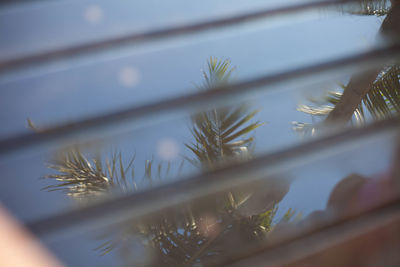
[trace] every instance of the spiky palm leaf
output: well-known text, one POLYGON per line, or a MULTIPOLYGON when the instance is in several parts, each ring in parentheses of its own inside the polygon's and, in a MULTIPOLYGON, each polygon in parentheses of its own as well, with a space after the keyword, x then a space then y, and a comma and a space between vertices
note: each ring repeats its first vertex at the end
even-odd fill
MULTIPOLYGON (((42 190, 55 191, 61 191, 76 200, 101 195, 107 193, 111 190, 117 188, 123 191, 130 191, 137 188, 134 179, 134 170, 132 166, 135 156, 131 160, 125 168, 121 153, 114 152, 109 159, 103 160, 99 153, 90 159, 83 154, 78 145, 62 148, 49 163, 48 167, 56 172, 46 176, 44 178, 57 181, 57 183, 47 186, 42 190), (130 181, 127 180, 129 175, 130 181)), ((38 127, 28 118, 27 124, 30 129, 38 133, 46 132, 46 128, 38 127)))
MULTIPOLYGON (((171 212, 160 214, 156 217, 129 225, 122 226, 118 232, 119 237, 114 237, 114 240, 110 240, 101 247, 106 253, 114 248, 124 246, 123 242, 128 242, 127 247, 130 241, 129 237, 136 236, 143 237, 151 248, 152 254, 152 266, 201 266, 216 265, 221 258, 221 255, 228 255, 236 252, 238 248, 225 245, 231 241, 234 242, 241 241, 241 248, 243 249, 247 246, 251 246, 260 241, 266 240, 267 235, 273 228, 275 224, 273 221, 278 210, 275 204, 273 208, 262 214, 248 218, 238 218, 226 210, 218 210, 214 203, 211 207, 203 204, 203 207, 188 207, 178 213, 171 212), (119 243, 114 241, 119 239, 119 243)), ((294 212, 289 209, 285 214, 280 221, 290 221, 294 216, 294 212)), ((208 199, 211 204, 213 199, 208 199)))
MULTIPOLYGON (((237 206, 236 199, 227 197, 234 193, 231 192, 223 196, 225 205, 219 207, 221 199, 207 199, 212 202, 208 207, 214 207, 220 210, 215 215, 220 232, 212 237, 207 237, 201 232, 199 224, 205 220, 204 216, 191 214, 193 210, 189 209, 179 218, 166 215, 140 224, 138 229, 131 229, 137 234, 138 232, 149 241, 156 255, 157 263, 164 266, 190 266, 194 264, 209 264, 217 259, 216 256, 223 252, 229 252, 222 243, 236 235, 246 236, 251 242, 264 239, 266 235, 273 227, 273 221, 277 208, 275 203, 271 209, 259 214, 248 217, 238 217, 234 210, 237 206)), ((219 108, 197 114, 192 117, 193 124, 192 133, 196 142, 186 146, 195 154, 196 158, 189 161, 206 169, 214 168, 216 164, 230 160, 246 153, 253 140, 252 138, 240 138, 260 126, 259 122, 247 124, 255 115, 258 111, 251 111, 245 104, 238 107, 219 108)), ((204 78, 203 88, 210 90, 221 85, 226 85, 229 81, 233 71, 228 60, 220 61, 212 57, 208 63, 208 72, 203 72, 204 78)), ((146 167, 146 176, 151 178, 151 162, 147 162, 146 167)), ((288 219, 294 214, 289 211, 284 217, 288 219)), ((110 244, 103 249, 110 249, 110 244)))
POLYGON ((205 88, 210 89, 212 89, 218 86, 226 85, 229 81, 232 75, 235 70, 235 67, 231 67, 231 62, 228 60, 218 60, 218 59, 214 57, 210 57, 209 61, 207 63, 207 71, 203 71, 203 85, 201 89, 205 88))
POLYGON ((56 171, 56 173, 48 175, 44 178, 56 180, 58 183, 45 187, 44 190, 53 191, 61 191, 75 199, 79 199, 96 196, 107 193, 111 190, 116 188, 123 191, 131 191, 131 187, 137 187, 134 178, 134 174, 132 166, 134 159, 133 157, 126 168, 123 164, 121 153, 115 153, 111 156, 111 160, 102 160, 99 154, 90 161, 82 154, 78 146, 61 151, 56 158, 51 163, 48 167, 56 171), (129 175, 132 181, 127 181, 129 175))
POLYGON ((359 0, 359 1, 352 3, 349 5, 345 5, 342 10, 344 12, 356 15, 363 15, 367 16, 370 15, 379 16, 383 16, 387 15, 390 9, 391 5, 390 0, 359 0))
POLYGON ((358 113, 362 116, 364 116, 364 111, 363 106, 365 107, 374 118, 381 118, 394 116, 400 112, 400 65, 395 65, 386 70, 382 72, 374 83, 372 87, 366 95, 362 100, 363 104, 358 106, 358 113))
MULTIPOLYGON (((259 122, 249 123, 258 111, 251 111, 247 105, 243 104, 235 107, 223 107, 215 108, 209 111, 196 114, 192 117, 193 126, 192 131, 195 142, 191 144, 186 144, 186 147, 190 149, 195 155, 195 159, 189 159, 194 165, 200 165, 206 169, 213 169, 217 165, 240 155, 246 155, 253 141, 253 137, 245 137, 261 125, 259 122)), ((204 80, 202 90, 214 90, 222 85, 227 85, 234 70, 229 60, 221 60, 211 57, 208 63, 208 72, 203 72, 204 80)))
MULTIPOLYGON (((387 68, 379 74, 377 78, 369 90, 363 98, 362 101, 355 110, 353 116, 354 120, 358 123, 363 123, 367 115, 366 110, 369 115, 376 119, 385 118, 395 116, 400 113, 400 65, 395 65, 387 68)), ((326 96, 322 99, 310 99, 314 106, 306 105, 302 105, 298 107, 299 111, 315 116, 321 116, 323 117, 329 114, 333 109, 336 104, 340 101, 343 91, 346 90, 346 86, 341 85, 342 92, 328 92, 326 96)), ((312 126, 303 125, 298 131, 304 131, 304 129, 312 129, 312 126)))
MULTIPOLYGON (((140 223, 127 224, 120 227, 116 235, 106 231, 100 238, 104 242, 96 249, 104 255, 117 248, 128 244, 133 236, 142 236, 152 248, 157 265, 170 266, 186 266, 210 264, 216 262, 218 254, 230 252, 225 243, 230 239, 248 241, 250 245, 256 240, 264 240, 267 234, 273 227, 273 221, 278 207, 274 203, 272 208, 262 213, 247 217, 239 216, 235 211, 237 200, 229 198, 230 193, 213 198, 207 198, 207 213, 212 206, 217 232, 210 236, 201 228, 208 215, 201 214, 196 207, 188 208, 178 216, 170 214, 163 214, 140 223)), ((247 105, 241 105, 236 107, 216 108, 211 111, 197 114, 193 116, 193 126, 192 130, 195 142, 187 146, 197 157, 190 161, 205 168, 214 168, 216 164, 239 157, 248 156, 248 151, 254 138, 245 136, 261 125, 259 122, 249 123, 258 111, 251 111, 247 105)), ((76 199, 81 199, 106 193, 115 188, 125 191, 136 191, 137 187, 134 177, 133 158, 125 168, 121 153, 115 153, 111 155, 111 160, 103 159, 99 155, 95 157, 85 157, 77 146, 66 151, 61 151, 59 156, 49 167, 57 172, 46 177, 57 180, 57 184, 46 187, 47 191, 60 190, 76 199)), ((233 71, 228 60, 219 61, 215 58, 211 58, 208 63, 208 72, 204 72, 204 82, 202 89, 212 90, 214 88, 228 83, 233 71)), ((162 180, 169 175, 170 163, 163 169, 162 165, 154 166, 153 159, 145 162, 145 171, 144 180, 151 184, 155 179, 162 180)), ((293 214, 289 211, 285 214, 284 219, 290 219, 293 214)), ((29 125, 34 128, 33 123, 28 121, 29 125)), ((203 200, 200 204, 205 205, 203 200)))

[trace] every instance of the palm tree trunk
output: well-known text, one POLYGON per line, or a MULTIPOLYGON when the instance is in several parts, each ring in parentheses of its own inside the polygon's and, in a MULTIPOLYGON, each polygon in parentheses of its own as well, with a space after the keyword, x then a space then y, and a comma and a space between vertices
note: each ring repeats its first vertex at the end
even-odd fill
POLYGON ((346 121, 350 120, 353 114, 358 106, 371 88, 373 84, 381 70, 381 67, 371 70, 365 71, 359 74, 353 76, 348 84, 341 97, 339 102, 335 105, 334 109, 330 112, 325 121, 325 122, 330 123, 335 122, 346 121))
MULTIPOLYGON (((374 69, 362 72, 353 76, 346 88, 340 100, 329 114, 325 121, 329 123, 334 122, 344 122, 350 120, 357 107, 372 87, 374 81, 375 81, 383 66, 379 66, 374 69)), ((383 22, 379 32, 388 42, 398 42, 400 33, 400 0, 391 0, 391 4, 392 6, 383 22)))

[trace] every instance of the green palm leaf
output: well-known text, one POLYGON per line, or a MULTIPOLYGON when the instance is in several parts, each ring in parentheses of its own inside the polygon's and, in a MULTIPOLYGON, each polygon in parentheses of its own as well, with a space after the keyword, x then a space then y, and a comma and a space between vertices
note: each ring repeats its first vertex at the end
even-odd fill
MULTIPOLYGON (((213 110, 196 114, 192 116, 193 127, 191 131, 195 141, 194 143, 185 145, 194 153, 196 159, 190 159, 190 162, 197 162, 196 165, 200 165, 207 169, 215 168, 215 166, 245 152, 251 146, 253 139, 244 136, 249 134, 263 124, 251 121, 258 112, 257 110, 252 111, 247 105, 243 104, 235 107, 230 107, 214 108, 213 110)), ((221 60, 211 57, 208 62, 208 68, 207 72, 203 72, 204 80, 202 90, 213 90, 223 85, 227 85, 235 69, 231 65, 230 60, 221 60)))
MULTIPOLYGON (((141 222, 123 225, 115 232, 104 232, 99 238, 103 243, 95 249, 103 255, 117 248, 121 251, 129 247, 129 242, 138 236, 142 237, 152 249, 152 256, 157 266, 182 266, 205 265, 216 263, 221 253, 229 253, 230 249, 225 243, 229 240, 236 240, 241 239, 251 244, 259 240, 265 240, 267 234, 273 227, 273 220, 278 206, 274 203, 271 209, 260 214, 247 217, 240 216, 234 211, 241 199, 230 192, 214 197, 210 197, 185 208, 178 214, 165 212, 149 219, 145 219, 141 222), (211 236, 205 236, 202 224, 206 218, 204 210, 210 215, 210 209, 215 218, 217 233, 211 236)), ((50 191, 61 191, 75 199, 80 199, 104 194, 115 188, 124 191, 137 191, 134 168, 134 156, 126 166, 121 153, 114 152, 109 158, 102 158, 99 154, 94 157, 84 155, 78 147, 73 147, 59 152, 59 156, 48 166, 56 172, 45 177, 58 182, 45 188, 50 191)), ((210 111, 196 114, 192 116, 193 126, 191 130, 195 142, 185 145, 195 156, 194 160, 187 158, 190 162, 201 167, 212 168, 216 165, 238 155, 249 155, 248 150, 254 139, 248 135, 262 124, 252 121, 259 110, 251 110, 247 104, 222 108, 216 108, 210 111)), ((203 72, 204 78, 203 89, 209 90, 228 83, 233 71, 228 60, 218 60, 214 58, 210 58, 207 72, 203 72)), ((157 179, 164 181, 169 174, 171 165, 154 164, 154 159, 145 162, 144 175, 143 180, 151 184, 157 179)), ((30 127, 39 132, 31 121, 27 121, 30 127)), ((294 214, 290 213, 285 217, 289 218, 294 214)), ((182 168, 183 161, 177 174, 182 168)))
MULTIPOLYGON (((365 121, 367 114, 376 119, 391 117, 396 116, 400 111, 400 65, 395 65, 385 69, 385 70, 380 73, 371 87, 363 98, 361 102, 355 110, 353 116, 354 120, 361 123, 365 121)), ((298 107, 298 110, 314 116, 325 116, 329 114, 340 100, 344 90, 346 90, 346 86, 341 85, 341 92, 328 92, 326 96, 322 99, 309 99, 313 105, 302 105, 298 107)))
POLYGON ((48 167, 56 171, 55 173, 45 176, 45 178, 57 181, 57 183, 43 188, 44 190, 55 191, 61 191, 75 199, 79 199, 96 196, 107 193, 114 188, 124 191, 131 191, 130 187, 135 184, 133 177, 134 173, 129 171, 133 170, 132 166, 134 158, 129 162, 128 167, 124 167, 121 153, 115 153, 111 156, 111 160, 102 160, 100 154, 89 161, 83 154, 78 147, 74 147, 65 150, 59 153, 48 167), (128 173, 132 175, 132 182, 130 183, 127 181, 128 173))

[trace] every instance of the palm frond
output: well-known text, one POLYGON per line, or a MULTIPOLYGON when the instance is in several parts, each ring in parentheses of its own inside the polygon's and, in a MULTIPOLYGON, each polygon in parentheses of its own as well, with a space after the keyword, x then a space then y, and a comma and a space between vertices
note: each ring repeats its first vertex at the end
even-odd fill
MULTIPOLYGON (((58 183, 43 188, 43 190, 54 191, 61 191, 75 199, 79 199, 96 196, 107 193, 112 189, 116 187, 120 190, 126 191, 130 190, 131 184, 127 180, 128 174, 132 168, 134 157, 129 163, 127 167, 124 167, 121 153, 115 153, 111 156, 111 160, 106 159, 103 161, 100 155, 95 156, 92 160, 88 160, 83 154, 78 147, 73 147, 59 153, 55 160, 54 159, 48 167, 56 171, 56 173, 48 175, 44 178, 56 180, 58 183)), ((133 177, 131 177, 133 182, 133 177)))
MULTIPOLYGON (((173 217, 173 222, 166 218, 162 218, 160 221, 156 220, 152 220, 148 221, 144 224, 133 225, 125 225, 120 228, 119 233, 111 238, 112 234, 108 232, 98 237, 101 240, 106 240, 94 250, 100 251, 101 255, 105 255, 114 249, 124 246, 130 240, 129 237, 133 237, 138 235, 142 236, 145 240, 149 240, 155 250, 154 243, 159 241, 160 236, 164 239, 161 245, 166 243, 165 237, 169 238, 171 234, 177 235, 179 232, 172 232, 171 227, 176 231, 178 226, 182 224, 182 222, 173 217)), ((171 177, 171 162, 155 164, 154 158, 145 161, 143 181, 138 186, 134 178, 133 169, 132 165, 134 157, 126 168, 122 164, 121 152, 114 157, 112 157, 113 160, 108 165, 114 175, 113 176, 113 181, 116 181, 116 189, 127 188, 129 193, 139 190, 148 185, 151 186, 155 183, 160 183, 169 180, 171 177), (127 172, 130 168, 132 171, 132 182, 130 183, 127 179, 127 172), (117 166, 115 165, 119 165, 119 170, 116 170, 117 166), (132 188, 132 184, 135 186, 132 188)), ((184 162, 182 161, 178 167, 177 171, 173 173, 173 177, 180 177, 184 162)), ((164 251, 168 248, 161 247, 157 247, 156 251, 164 251)))
MULTIPOLYGON (((362 123, 366 120, 367 113, 368 114, 375 119, 379 119, 396 116, 400 111, 400 65, 393 65, 395 66, 388 67, 380 73, 358 106, 354 111, 353 117, 355 122, 362 123)), ((328 92, 321 100, 313 99, 309 99, 312 105, 300 105, 296 110, 315 116, 325 116, 329 114, 340 100, 345 89, 346 91, 346 86, 340 85, 340 91, 332 92, 328 92)), ((305 127, 297 127, 296 132, 299 128, 301 132, 305 127)))
POLYGON ((380 16, 384 16, 388 14, 391 7, 391 3, 390 0, 359 0, 359 1, 349 4, 345 5, 342 7, 342 11, 348 13, 356 15, 371 16, 369 15, 380 16))
MULTIPOLYGON (((395 114, 400 112, 400 65, 395 65, 387 70, 382 72, 374 83, 372 87, 367 94, 363 101, 364 106, 368 109, 369 112, 373 117, 378 118, 390 117, 395 114)), ((361 114, 363 114, 363 110, 361 104, 358 109, 361 114)))
MULTIPOLYGON (((225 245, 230 240, 241 240, 242 247, 251 246, 256 242, 268 240, 268 235, 274 228, 276 224, 282 221, 291 221, 296 213, 290 208, 279 221, 274 222, 278 206, 274 205, 271 209, 261 214, 239 219, 227 210, 220 210, 214 205, 210 208, 188 206, 178 212, 166 212, 146 220, 132 224, 122 225, 119 229, 118 233, 119 237, 115 236, 113 240, 109 239, 97 248, 103 253, 107 253, 112 249, 123 246, 123 242, 131 242, 129 237, 138 236, 148 241, 147 244, 151 247, 154 266, 206 266, 216 264, 221 254, 229 254, 237 252, 237 248, 225 245), (114 241, 119 239, 119 243, 114 241)), ((215 200, 209 198, 208 200, 212 204, 215 200)))
MULTIPOLYGON (((273 221, 277 210, 277 204, 267 211, 249 217, 239 216, 234 211, 237 204, 228 200, 229 193, 211 197, 205 200, 188 205, 177 214, 165 212, 139 222, 122 224, 117 231, 103 233, 99 238, 103 243, 95 249, 104 255, 115 249, 127 247, 134 237, 141 236, 151 248, 156 264, 161 266, 191 266, 215 264, 222 253, 229 253, 230 249, 226 247, 227 240, 243 240, 250 245, 255 241, 264 240, 274 225, 273 221), (208 219, 212 213, 214 231, 209 230, 208 219)), ((258 122, 251 122, 259 110, 253 110, 247 105, 240 105, 214 109, 193 115, 192 120, 193 124, 192 131, 194 142, 185 146, 196 156, 190 162, 200 167, 212 168, 228 159, 251 156, 250 149, 254 138, 249 135, 262 124, 258 122)), ((55 180, 56 184, 45 187, 50 191, 59 190, 76 199, 81 199, 104 194, 114 189, 125 191, 135 191, 139 189, 135 179, 134 156, 126 165, 121 153, 114 152, 109 158, 102 158, 99 154, 94 157, 84 155, 77 146, 66 151, 62 150, 50 166, 56 172, 45 178, 55 180)), ((215 58, 210 58, 207 72, 203 72, 204 82, 202 89, 209 90, 228 83, 233 71, 228 60, 219 60, 215 58)), ((170 175, 171 164, 155 164, 153 159, 145 161, 143 181, 152 184, 166 179, 170 175)), ((32 122, 28 120, 28 124, 33 129, 37 129, 32 122)), ((294 215, 290 211, 285 217, 290 217, 294 215)), ((178 170, 178 176, 182 167, 183 161, 178 170)), ((146 186, 143 182, 138 186, 146 186)))
POLYGON ((232 68, 229 60, 218 60, 218 59, 214 57, 210 57, 210 58, 207 64, 208 66, 207 71, 203 71, 203 88, 206 88, 211 89, 219 86, 226 85, 231 77, 231 76, 235 69, 234 67, 232 68))
POLYGON ((293 121, 292 124, 292 128, 294 132, 298 134, 302 137, 311 136, 313 136, 315 132, 315 125, 312 123, 306 123, 295 121, 293 121))
MULTIPOLYGON (((210 111, 198 113, 192 116, 193 127, 191 131, 195 141, 185 146, 194 153, 196 160, 190 158, 190 162, 197 162, 206 169, 211 169, 225 161, 237 156, 242 156, 246 154, 253 141, 252 137, 246 136, 263 124, 251 121, 258 112, 257 110, 251 110, 248 105, 243 104, 235 107, 226 107, 216 108, 210 111)), ((203 90, 212 90, 218 86, 228 84, 230 78, 235 68, 231 67, 230 60, 221 60, 211 57, 208 62, 208 70, 203 72, 204 79, 203 90)))

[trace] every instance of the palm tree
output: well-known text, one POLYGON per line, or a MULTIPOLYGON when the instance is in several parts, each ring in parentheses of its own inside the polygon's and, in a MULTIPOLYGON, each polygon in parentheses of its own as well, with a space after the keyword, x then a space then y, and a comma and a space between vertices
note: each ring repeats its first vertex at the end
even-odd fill
POLYGON ((354 108, 347 103, 349 102, 342 100, 345 99, 344 93, 351 84, 351 82, 346 86, 341 84, 340 87, 341 91, 333 91, 329 92, 321 99, 310 99, 314 106, 306 105, 300 105, 297 110, 316 116, 324 117, 328 120, 333 120, 338 117, 347 119, 349 115, 353 115, 353 120, 358 123, 363 123, 367 115, 366 110, 373 119, 378 119, 396 116, 400 111, 400 65, 394 65, 383 70, 367 91, 365 95, 363 95, 359 104, 354 108), (336 113, 332 113, 339 103, 344 106, 341 109, 337 108, 336 113), (340 109, 341 113, 338 114, 340 109))
MULTIPOLYGON (((208 170, 216 168, 220 164, 240 158, 249 156, 249 151, 253 141, 253 137, 243 137, 263 125, 258 122, 249 123, 259 111, 255 110, 251 111, 247 104, 243 104, 238 106, 222 107, 215 108, 209 111, 198 113, 192 116, 193 127, 192 132, 195 142, 191 144, 186 144, 186 147, 190 149, 195 155, 194 159, 187 159, 192 163, 197 166, 201 165, 203 169, 208 170)), ((201 90, 212 90, 227 84, 235 68, 230 67, 230 60, 221 60, 211 57, 208 63, 208 72, 203 72, 204 82, 201 90)))
MULTIPOLYGON (((230 249, 224 244, 230 240, 236 242, 240 240, 243 246, 252 244, 259 241, 265 241, 274 224, 273 222, 279 202, 288 191, 288 184, 276 181, 262 186, 262 192, 251 187, 232 190, 215 196, 209 196, 200 202, 192 203, 179 212, 163 212, 154 217, 133 223, 128 222, 118 229, 117 237, 106 231, 101 237, 102 244, 96 249, 105 254, 117 248, 122 251, 129 246, 131 236, 141 236, 153 250, 154 266, 186 266, 210 264, 218 261, 218 255, 229 253, 230 249)), ((194 154, 194 158, 185 158, 203 171, 210 171, 222 165, 251 158, 251 148, 254 138, 247 136, 262 124, 251 121, 258 111, 252 110, 247 103, 238 106, 220 107, 192 115, 192 131, 194 142, 185 146, 194 154)), ((61 150, 49 166, 55 173, 44 177, 57 182, 44 189, 51 191, 61 191, 74 199, 82 202, 100 195, 105 195, 114 190, 126 192, 135 192, 140 186, 135 179, 134 155, 126 166, 121 154, 114 151, 109 158, 104 158, 99 154, 93 157, 85 156, 78 146, 61 150)), ((219 60, 212 57, 208 62, 208 72, 203 72, 204 82, 198 90, 212 90, 228 83, 235 68, 230 67, 230 60, 219 60)), ((145 163, 145 179, 152 183, 156 172, 159 179, 165 179, 169 174, 170 164, 161 172, 163 164, 154 165, 152 159, 145 163)), ((290 208, 281 220, 288 220, 295 214, 290 208)), ((44 130, 39 130, 29 119, 28 123, 32 129, 39 132, 44 130)))
MULTIPOLYGON (((400 64, 388 65, 390 66, 381 65, 369 70, 353 75, 347 85, 342 85, 340 91, 334 92, 329 92, 323 99, 310 101, 317 106, 303 105, 298 107, 298 110, 316 116, 323 116, 326 123, 350 121, 353 116, 356 123, 364 123, 366 115, 365 110, 374 118, 382 118, 394 116, 399 112, 400 103, 399 94, 400 86, 399 82, 400 76, 400 64)), ((396 0, 392 0, 390 9, 386 12, 386 17, 380 29, 380 34, 390 42, 397 42, 400 34, 400 1, 396 0)), ((365 15, 375 15, 384 5, 385 9, 388 5, 388 1, 380 1, 376 2, 366 1, 360 1, 362 7, 364 7, 365 15)), ((301 123, 295 123, 295 130, 302 133, 316 130, 314 126, 301 123)))

